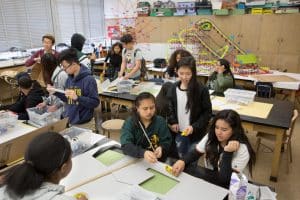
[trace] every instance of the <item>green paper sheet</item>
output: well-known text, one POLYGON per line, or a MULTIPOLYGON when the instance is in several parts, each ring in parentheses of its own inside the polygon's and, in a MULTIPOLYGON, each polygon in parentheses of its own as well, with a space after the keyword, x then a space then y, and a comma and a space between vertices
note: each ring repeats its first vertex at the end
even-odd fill
POLYGON ((152 169, 148 169, 148 171, 154 174, 154 176, 140 184, 141 187, 149 191, 157 193, 164 195, 169 191, 177 184, 178 184, 178 181, 167 176, 157 171, 152 169))
POLYGON ((107 166, 111 165, 116 162, 120 160, 124 157, 124 155, 118 152, 112 150, 108 150, 106 151, 95 158, 103 164, 107 166))

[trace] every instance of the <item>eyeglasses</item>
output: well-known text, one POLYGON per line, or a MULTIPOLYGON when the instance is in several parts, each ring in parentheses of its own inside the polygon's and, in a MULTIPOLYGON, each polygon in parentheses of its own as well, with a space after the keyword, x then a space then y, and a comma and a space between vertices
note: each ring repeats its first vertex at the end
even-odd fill
POLYGON ((71 63, 67 66, 66 67, 61 64, 62 69, 65 70, 65 71, 73 65, 73 63, 71 63))

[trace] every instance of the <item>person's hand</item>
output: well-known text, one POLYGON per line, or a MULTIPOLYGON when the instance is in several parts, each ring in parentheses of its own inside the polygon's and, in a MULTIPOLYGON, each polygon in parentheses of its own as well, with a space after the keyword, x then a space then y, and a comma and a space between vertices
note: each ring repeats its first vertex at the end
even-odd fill
POLYGON ((157 160, 155 153, 154 155, 154 152, 150 151, 146 150, 148 151, 145 151, 144 155, 144 159, 150 163, 154 163, 158 161, 157 160))
POLYGON ((126 75, 122 78, 125 80, 129 79, 130 77, 127 75, 126 75))
POLYGON ((178 133, 179 129, 179 124, 174 124, 172 125, 171 126, 171 130, 176 133, 178 133))
POLYGON ((118 78, 119 78, 123 77, 123 73, 119 72, 118 73, 118 78))
POLYGON ((162 154, 162 147, 160 146, 156 148, 154 152, 154 153, 156 157, 157 158, 161 158, 162 154))
POLYGON ((54 112, 59 109, 55 106, 57 105, 51 105, 53 106, 48 106, 47 109, 48 112, 54 112))
POLYGON ((187 136, 193 133, 193 127, 192 126, 188 126, 185 130, 186 136, 187 136))
POLYGON ((34 58, 34 60, 36 63, 40 63, 41 61, 41 57, 36 57, 38 58, 34 58))
POLYGON ((41 109, 45 107, 46 105, 46 103, 44 102, 40 103, 36 106, 38 109, 41 109))
POLYGON ((185 162, 182 160, 178 160, 173 164, 172 169, 172 174, 175 176, 177 176, 184 170, 185 166, 185 162))
POLYGON ((232 140, 234 141, 229 141, 227 145, 224 147, 224 151, 229 152, 236 152, 239 148, 240 143, 237 141, 232 140))
POLYGON ((75 90, 70 89, 66 89, 68 90, 65 90, 65 95, 68 99, 69 98, 73 100, 77 100, 78 99, 78 95, 77 97, 75 90))

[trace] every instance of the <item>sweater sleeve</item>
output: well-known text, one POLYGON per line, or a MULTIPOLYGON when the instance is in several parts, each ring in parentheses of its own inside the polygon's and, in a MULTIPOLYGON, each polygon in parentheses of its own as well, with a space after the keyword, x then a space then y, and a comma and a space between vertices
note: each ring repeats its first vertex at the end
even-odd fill
POLYGON ((196 148, 195 149, 189 152, 183 157, 183 161, 185 162, 185 165, 189 165, 189 164, 198 160, 203 154, 197 151, 196 148))
MULTIPOLYGON (((208 89, 206 88, 208 87, 204 87, 199 103, 203 104, 202 105, 201 108, 202 106, 201 114, 197 120, 192 124, 192 126, 194 129, 197 128, 200 130, 202 130, 206 129, 207 126, 212 114, 212 106, 208 89)), ((201 133, 199 134, 203 134, 205 133, 201 133)))
POLYGON ((34 59, 40 56, 41 50, 40 50, 36 52, 27 60, 26 59, 25 65, 26 67, 30 67, 31 66, 35 63, 34 59))
POLYGON ((79 96, 77 100, 79 103, 81 105, 87 108, 95 108, 99 105, 99 101, 100 102, 98 93, 97 84, 94 78, 92 77, 91 76, 87 81, 89 82, 84 89, 85 91, 84 96, 79 96))
POLYGON ((233 80, 231 76, 229 75, 224 75, 222 72, 221 74, 217 74, 217 78, 214 81, 214 90, 219 93, 223 93, 227 88, 229 88, 233 87, 233 80))
POLYGON ((131 118, 130 118, 126 120, 121 130, 121 136, 120 138, 121 148, 124 153, 125 154, 134 157, 138 158, 142 158, 144 157, 144 153, 146 150, 139 146, 135 144, 134 143, 134 134, 136 134, 135 129, 133 126, 133 124, 131 118))
POLYGON ((218 175, 219 183, 223 186, 228 187, 230 182, 232 171, 231 163, 233 155, 233 152, 226 152, 224 151, 223 155, 222 153, 222 158, 220 162, 219 169, 220 167, 218 175))

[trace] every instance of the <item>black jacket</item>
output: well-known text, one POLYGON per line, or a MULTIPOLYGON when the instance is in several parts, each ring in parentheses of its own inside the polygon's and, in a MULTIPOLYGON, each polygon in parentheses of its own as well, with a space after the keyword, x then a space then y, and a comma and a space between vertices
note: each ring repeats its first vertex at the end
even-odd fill
POLYGON ((1 106, 0 110, 9 110, 18 114, 18 119, 21 120, 28 120, 29 118, 28 114, 26 110, 28 108, 34 107, 38 104, 42 102, 43 102, 42 96, 44 96, 45 95, 43 90, 41 86, 36 81, 33 83, 33 87, 30 91, 27 96, 21 93, 16 103, 9 105, 1 106))
MULTIPOLYGON (((210 96, 207 87, 203 85, 198 83, 199 85, 199 94, 198 96, 200 97, 199 102, 198 102, 191 108, 190 119, 190 124, 191 124, 193 128, 193 132, 189 137, 192 143, 200 141, 206 133, 207 126, 211 117, 212 113, 212 107, 210 99, 210 96)), ((178 123, 177 112, 177 101, 176 88, 180 86, 180 82, 176 82, 169 91, 168 95, 167 96, 169 100, 169 105, 170 115, 168 118, 168 124, 176 124, 178 123)), ((181 105, 184 106, 186 105, 181 105)))

